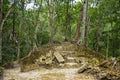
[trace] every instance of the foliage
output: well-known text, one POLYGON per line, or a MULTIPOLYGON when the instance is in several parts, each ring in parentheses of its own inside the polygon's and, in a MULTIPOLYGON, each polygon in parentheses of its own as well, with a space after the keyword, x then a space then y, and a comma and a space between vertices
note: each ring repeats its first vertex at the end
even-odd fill
MULTIPOLYGON (((99 52, 106 54, 106 49, 108 48, 109 52, 109 56, 120 56, 120 10, 120 4, 119 0, 98 0, 98 2, 96 6, 95 7, 91 7, 92 3, 91 0, 89 2, 89 3, 87 19, 88 27, 88 46, 93 49, 95 48, 95 46, 97 35, 98 26, 100 27, 101 31, 100 35, 99 48, 99 52), (108 44, 109 48, 107 47, 108 44), (108 42, 109 40, 109 44, 108 42)), ((14 9, 11 13, 5 22, 3 29, 3 49, 2 47, 3 54, 2 52, 3 58, 3 62, 12 61, 12 60, 16 60, 17 46, 19 40, 20 44, 20 57, 23 57, 27 55, 29 51, 33 48, 33 43, 34 39, 33 39, 35 27, 36 12, 38 8, 28 9, 25 8, 29 2, 30 3, 31 3, 30 0, 25 0, 24 12, 24 21, 20 29, 20 25, 22 14, 22 6, 21 2, 17 2, 15 6, 15 16, 14 13, 14 9), (13 28, 14 26, 14 30, 13 32, 13 28), (13 21, 14 19, 14 23, 13 21)), ((66 13, 66 7, 67 9, 66 1, 62 0, 50 0, 53 1, 55 8, 54 12, 55 11, 53 26, 53 33, 54 31, 53 38, 55 40, 59 40, 63 41, 65 36, 66 13)), ((47 0, 43 0, 42 6, 38 22, 37 44, 39 46, 44 45, 42 44, 47 44, 49 41, 50 36, 49 21, 48 11, 47 0)), ((80 11, 82 4, 81 2, 76 2, 73 0, 68 0, 70 1, 69 6, 70 4, 69 10, 69 14, 68 18, 69 20, 69 24, 68 24, 71 28, 71 40, 73 39, 75 32, 80 11)), ((11 4, 12 3, 8 1, 10 0, 4 0, 3 4, 3 16, 6 14, 11 4)), ((40 0, 34 0, 37 1, 33 3, 36 5, 38 5, 40 4, 40 0)))

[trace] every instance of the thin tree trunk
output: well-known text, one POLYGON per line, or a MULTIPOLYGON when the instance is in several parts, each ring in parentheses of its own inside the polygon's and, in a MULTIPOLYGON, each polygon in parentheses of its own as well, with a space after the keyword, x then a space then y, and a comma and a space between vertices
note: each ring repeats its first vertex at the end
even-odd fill
MULTIPOLYGON (((108 59, 109 55, 109 46, 110 40, 109 42, 109 37, 110 35, 108 30, 107 35, 107 41, 106 54, 106 59, 108 59)), ((111 21, 111 26, 109 27, 112 27, 112 23, 111 21)), ((109 28, 109 30, 110 30, 110 29, 109 28)))
POLYGON ((99 24, 97 29, 97 33, 95 46, 95 50, 98 51, 99 49, 99 43, 101 35, 101 25, 99 24))
MULTIPOLYGON (((21 10, 21 15, 19 27, 18 32, 18 37, 17 50, 17 60, 19 63, 20 57, 20 49, 21 37, 21 27, 23 26, 24 22, 24 0, 21 0, 21 8, 22 12, 21 10)), ((16 3, 15 1, 14 4, 16 3)))
POLYGON ((88 0, 86 0, 84 1, 83 10, 83 21, 81 29, 81 37, 78 42, 79 43, 82 45, 86 45, 85 42, 85 27, 87 27, 86 24, 87 12, 88 4, 88 0))
POLYGON ((2 25, 1 27, 2 21, 2 10, 3 0, 0 0, 0 64, 2 61, 2 25))
POLYGON ((108 59, 109 53, 109 32, 108 30, 107 37, 107 42, 106 53, 106 59, 108 59))
POLYGON ((13 8, 13 4, 12 4, 5 16, 4 19, 2 16, 2 20, 0 26, 0 30, 2 30, 4 23, 9 15, 13 8))
POLYGON ((6 14, 4 18, 3 18, 2 14, 2 10, 3 0, 0 0, 0 62, 2 62, 2 31, 4 23, 12 10, 13 4, 11 6, 6 14))
POLYGON ((50 23, 49 27, 50 25, 50 42, 53 42, 53 20, 51 16, 48 17, 50 17, 49 21, 50 23))
POLYGON ((47 0, 48 9, 49 13, 48 12, 49 16, 49 20, 50 32, 50 37, 49 41, 52 42, 53 42, 53 27, 54 15, 54 11, 53 7, 54 5, 52 0, 47 0))
POLYGON ((85 46, 88 46, 88 39, 89 35, 88 37, 89 31, 90 24, 89 26, 90 22, 90 19, 88 17, 87 19, 86 23, 87 21, 85 28, 85 46))
POLYGON ((83 4, 80 10, 79 18, 77 24, 77 26, 74 39, 72 40, 75 42, 77 42, 79 37, 80 37, 80 27, 83 16, 83 6, 84 6, 83 4))
POLYGON ((42 0, 41 1, 41 2, 39 6, 35 20, 34 24, 35 28, 34 35, 33 48, 33 49, 37 49, 37 36, 38 28, 38 24, 39 16, 42 4, 42 0))
POLYGON ((12 32, 13 36, 13 40, 15 44, 15 10, 16 6, 15 8, 16 4, 16 0, 14 0, 13 7, 14 7, 13 12, 13 30, 12 32))
POLYGON ((70 31, 68 29, 69 23, 68 19, 69 21, 69 0, 67 0, 66 5, 67 3, 66 12, 66 21, 65 25, 66 23, 65 35, 65 41, 68 41, 69 39, 68 31, 70 31))
MULTIPOLYGON (((102 27, 100 26, 102 26, 101 22, 102 24, 101 20, 98 20, 97 23, 98 23, 97 28, 96 36, 96 40, 94 48, 98 53, 99 49, 99 45, 100 39, 102 35, 102 27)), ((101 18, 102 20, 102 17, 98 18, 100 19, 101 18)))
POLYGON ((2 31, 0 29, 0 64, 2 61, 2 31))

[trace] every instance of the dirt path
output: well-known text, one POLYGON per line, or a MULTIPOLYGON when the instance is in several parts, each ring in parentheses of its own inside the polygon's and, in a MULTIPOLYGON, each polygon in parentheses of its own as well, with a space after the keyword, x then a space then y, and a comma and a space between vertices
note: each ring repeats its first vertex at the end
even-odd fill
POLYGON ((68 68, 61 69, 57 68, 53 69, 48 70, 50 69, 41 68, 27 72, 20 72, 20 68, 17 68, 13 69, 8 69, 4 71, 4 80, 97 80, 91 75, 83 73, 81 74, 77 74, 78 68, 72 68, 66 69, 68 68))

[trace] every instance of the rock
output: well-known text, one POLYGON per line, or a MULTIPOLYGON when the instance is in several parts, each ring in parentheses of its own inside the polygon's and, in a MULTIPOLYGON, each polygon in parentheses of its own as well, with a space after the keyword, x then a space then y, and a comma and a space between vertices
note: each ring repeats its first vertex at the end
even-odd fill
POLYGON ((98 66, 101 67, 107 68, 109 66, 105 65, 109 62, 106 60, 105 61, 99 64, 98 66))
POLYGON ((28 65, 21 65, 21 72, 26 72, 32 70, 40 68, 39 67, 39 65, 35 64, 30 64, 28 65))
POLYGON ((59 51, 63 50, 63 47, 62 46, 59 46, 55 47, 56 52, 57 51, 59 51))
POLYGON ((46 60, 46 57, 45 56, 41 56, 41 57, 35 60, 35 64, 45 64, 46 60))
POLYGON ((64 62, 65 61, 61 54, 57 52, 54 52, 54 55, 57 60, 58 60, 59 64, 60 62, 64 62))
POLYGON ((86 62, 79 68, 78 73, 82 73, 83 72, 87 69, 88 65, 88 62, 86 62))
POLYGON ((108 79, 105 75, 105 77, 103 77, 99 80, 110 80, 112 79, 108 79))
POLYGON ((52 64, 52 59, 51 58, 47 58, 45 62, 47 64, 52 64))

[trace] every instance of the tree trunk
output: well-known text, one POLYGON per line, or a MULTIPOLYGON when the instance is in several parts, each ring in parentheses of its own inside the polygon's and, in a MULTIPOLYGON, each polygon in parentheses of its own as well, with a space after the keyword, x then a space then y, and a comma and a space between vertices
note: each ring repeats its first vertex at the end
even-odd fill
POLYGON ((16 0, 14 0, 13 7, 14 7, 13 12, 13 32, 12 30, 13 37, 12 35, 14 43, 15 43, 15 12, 16 4, 16 0))
POLYGON ((102 21, 101 23, 102 18, 101 16, 97 22, 98 23, 97 28, 96 32, 97 30, 96 35, 96 40, 94 48, 98 53, 99 49, 99 45, 100 39, 102 35, 102 21), (100 19, 101 17, 101 21, 100 19))
MULTIPOLYGON (((108 59, 109 55, 109 46, 110 40, 109 42, 110 36, 109 38, 110 34, 108 30, 107 35, 107 41, 106 54, 106 59, 108 59)), ((111 21, 111 26, 110 25, 109 29, 110 30, 110 26, 111 28, 112 27, 112 23, 111 21)), ((117 40, 117 39, 116 38, 116 40, 117 40)))
MULTIPOLYGON (((24 22, 24 0, 21 0, 21 8, 22 12, 21 10, 21 15, 19 27, 18 32, 18 37, 17 50, 17 60, 19 63, 20 57, 20 49, 21 37, 21 27, 23 26, 24 22)), ((15 1, 14 4, 16 3, 15 1)))
POLYGON ((97 33, 96 37, 95 50, 98 51, 99 49, 99 43, 101 35, 101 27, 100 23, 97 27, 97 33))
POLYGON ((66 5, 67 3, 66 12, 66 21, 65 25, 66 23, 65 34, 65 41, 68 41, 69 39, 69 33, 68 35, 69 31, 68 29, 69 23, 69 0, 67 0, 66 5))
POLYGON ((49 22, 50 30, 50 42, 53 42, 53 20, 51 16, 49 16, 51 18, 49 20, 50 24, 49 22))
POLYGON ((38 24, 39 16, 42 4, 42 0, 41 1, 41 2, 37 11, 37 13, 34 24, 35 28, 34 35, 33 48, 33 49, 37 49, 37 36, 38 28, 38 24))
POLYGON ((77 24, 77 26, 75 34, 73 41, 76 42, 77 42, 79 37, 80 37, 80 27, 83 16, 83 4, 80 10, 79 18, 77 24))
POLYGON ((85 45, 85 27, 88 27, 86 26, 87 22, 86 24, 87 11, 88 5, 88 0, 85 0, 83 6, 83 21, 81 29, 81 36, 78 42, 79 43, 82 45, 85 45))
POLYGON ((2 24, 1 26, 2 22, 2 10, 3 0, 0 0, 0 64, 2 61, 2 24))
POLYGON ((86 21, 85 32, 85 46, 88 46, 88 35, 89 31, 88 30, 89 26, 88 23, 89 25, 88 19, 88 17, 86 21))
MULTIPOLYGON (((2 61, 2 30, 0 30, 0 64, 2 61)), ((1 27, 1 26, 0 25, 0 27, 1 27)))
POLYGON ((2 62, 2 31, 4 23, 12 10, 13 4, 11 6, 5 16, 3 20, 2 11, 3 0, 0 0, 0 62, 2 62))
POLYGON ((50 37, 49 41, 52 42, 53 42, 53 27, 54 15, 54 10, 53 6, 54 8, 54 3, 52 2, 55 2, 51 0, 47 0, 48 9, 49 13, 48 11, 49 18, 49 22, 50 30, 50 37))
POLYGON ((107 41, 106 52, 106 59, 108 59, 109 53, 109 32, 108 30, 107 37, 107 41))

